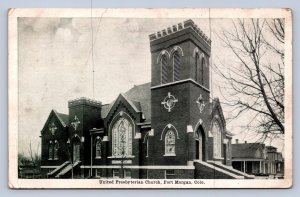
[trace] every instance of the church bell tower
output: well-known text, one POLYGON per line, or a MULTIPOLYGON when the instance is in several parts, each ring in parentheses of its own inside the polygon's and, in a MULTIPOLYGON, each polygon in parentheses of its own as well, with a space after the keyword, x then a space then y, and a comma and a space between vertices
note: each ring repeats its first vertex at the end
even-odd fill
POLYGON ((209 116, 210 74, 209 60, 211 51, 211 41, 192 20, 188 20, 153 34, 149 35, 150 41, 151 59, 152 63, 151 68, 152 75, 151 76, 151 123, 154 133, 152 154, 154 159, 149 163, 162 166, 167 165, 186 165, 201 155, 202 160, 207 157, 205 141, 209 127, 209 116), (195 148, 195 141, 196 131, 199 126, 199 120, 204 129, 203 136, 204 140, 201 147, 200 154, 195 148))

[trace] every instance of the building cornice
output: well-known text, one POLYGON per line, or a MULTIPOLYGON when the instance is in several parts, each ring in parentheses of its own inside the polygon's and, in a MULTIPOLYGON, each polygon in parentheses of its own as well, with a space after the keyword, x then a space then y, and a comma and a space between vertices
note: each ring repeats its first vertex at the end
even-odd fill
POLYGON ((189 82, 191 82, 197 86, 208 92, 210 92, 210 90, 205 87, 201 85, 191 78, 187 78, 189 79, 186 79, 174 82, 163 84, 155 86, 153 86, 150 88, 151 90, 156 89, 163 88, 161 87, 166 87, 179 84, 189 82))

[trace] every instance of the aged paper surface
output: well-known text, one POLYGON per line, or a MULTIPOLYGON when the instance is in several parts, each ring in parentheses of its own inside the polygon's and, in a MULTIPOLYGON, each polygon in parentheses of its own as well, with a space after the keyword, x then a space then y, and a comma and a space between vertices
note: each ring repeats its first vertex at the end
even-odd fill
POLYGON ((14 188, 288 188, 292 186, 292 19, 290 9, 94 9, 12 9, 8 11, 9 41, 9 187, 14 188))

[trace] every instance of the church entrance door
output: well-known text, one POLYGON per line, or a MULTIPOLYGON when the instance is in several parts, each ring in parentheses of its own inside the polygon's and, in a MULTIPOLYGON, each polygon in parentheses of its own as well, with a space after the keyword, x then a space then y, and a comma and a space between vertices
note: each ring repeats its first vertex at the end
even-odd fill
POLYGON ((199 141, 200 140, 196 139, 196 145, 195 150, 196 148, 195 152, 196 150, 196 160, 199 160, 199 154, 200 150, 199 145, 199 141))
POLYGON ((204 161, 205 153, 205 136, 203 128, 200 126, 197 131, 196 134, 195 153, 196 151, 196 160, 200 160, 204 161))

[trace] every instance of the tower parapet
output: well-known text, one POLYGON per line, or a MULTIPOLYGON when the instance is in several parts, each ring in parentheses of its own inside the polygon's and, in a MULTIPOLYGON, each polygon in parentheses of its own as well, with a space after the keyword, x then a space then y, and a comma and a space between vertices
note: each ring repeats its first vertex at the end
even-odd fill
POLYGON ((102 105, 103 104, 99 101, 92 99, 84 97, 79 97, 81 98, 73 99, 68 101, 68 106, 70 107, 74 107, 82 105, 87 105, 95 107, 101 107, 102 105))
POLYGON ((199 27, 190 19, 189 20, 182 22, 184 23, 179 23, 177 24, 157 32, 150 35, 149 36, 150 41, 153 41, 159 39, 177 32, 187 28, 192 28, 205 42, 209 45, 211 45, 211 41, 199 27))

